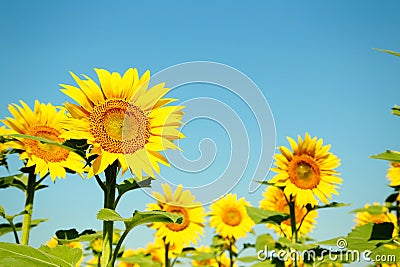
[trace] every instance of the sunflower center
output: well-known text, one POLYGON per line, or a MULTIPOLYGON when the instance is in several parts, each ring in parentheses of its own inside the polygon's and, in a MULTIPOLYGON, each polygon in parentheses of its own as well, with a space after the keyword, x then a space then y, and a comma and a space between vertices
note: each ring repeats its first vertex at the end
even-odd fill
POLYGON ((178 215, 182 215, 183 217, 183 219, 181 224, 175 223, 168 223, 167 222, 166 227, 173 231, 178 232, 183 230, 187 228, 190 222, 188 211, 185 208, 176 206, 169 206, 167 209, 168 212, 174 213, 178 215))
MULTIPOLYGON (((69 152, 68 150, 58 146, 50 144, 44 143, 30 139, 25 139, 24 141, 29 148, 30 153, 42 159, 47 162, 60 162, 65 160, 68 158, 69 152)), ((37 125, 27 130, 27 135, 35 136, 45 138, 54 141, 59 142, 63 142, 64 140, 58 137, 61 133, 59 131, 51 127, 44 125, 37 125)))
POLYGON ((148 141, 150 134, 150 124, 148 118, 140 108, 122 99, 109 99, 101 105, 95 106, 90 116, 90 130, 92 134, 103 149, 111 153, 121 153, 132 154, 138 150, 142 149, 148 141))
POLYGON ((320 170, 317 164, 313 158, 307 155, 302 155, 298 156, 296 154, 288 166, 290 181, 298 187, 304 189, 312 189, 317 187, 321 179, 320 174, 320 170))
POLYGON ((232 208, 227 208, 224 212, 223 216, 222 217, 223 221, 228 225, 232 226, 236 226, 240 224, 242 220, 242 217, 240 212, 237 208, 231 207, 232 208))

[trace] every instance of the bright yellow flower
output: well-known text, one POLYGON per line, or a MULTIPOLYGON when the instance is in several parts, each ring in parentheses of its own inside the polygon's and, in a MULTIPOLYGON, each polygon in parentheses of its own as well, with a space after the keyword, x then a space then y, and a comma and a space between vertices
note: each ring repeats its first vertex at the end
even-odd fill
MULTIPOLYGON (((63 143, 64 139, 60 136, 67 132, 64 128, 63 122, 67 117, 63 109, 59 110, 50 104, 46 104, 35 101, 33 112, 25 102, 20 101, 21 106, 15 104, 9 105, 9 111, 15 118, 8 117, 2 122, 12 129, 14 133, 40 137, 63 143)), ((8 142, 8 146, 22 151, 20 155, 21 160, 27 160, 26 167, 35 166, 35 174, 39 173, 42 178, 49 170, 52 181, 55 181, 56 177, 65 178, 66 174, 66 169, 70 169, 79 173, 83 172, 84 163, 79 155, 61 147, 55 145, 43 143, 29 139, 18 138, 17 140, 8 142)))
POLYGON ((243 198, 237 199, 236 194, 228 194, 227 196, 221 199, 210 205, 211 215, 210 221, 210 225, 215 228, 216 233, 225 238, 233 238, 236 240, 241 237, 245 237, 252 228, 254 226, 254 222, 250 218, 247 213, 246 206, 251 205, 243 198))
POLYGON ((93 145, 89 155, 99 155, 94 161, 88 175, 90 177, 94 174, 98 174, 104 171, 109 165, 118 160, 123 173, 129 168, 141 179, 142 171, 154 177, 153 168, 159 174, 159 163, 169 166, 168 161, 159 153, 164 150, 179 148, 171 141, 185 137, 179 130, 183 113, 182 106, 165 106, 176 99, 162 98, 170 89, 164 87, 164 83, 159 84, 147 90, 150 79, 149 71, 145 72, 140 79, 137 70, 130 67, 123 76, 115 72, 111 73, 103 69, 95 69, 100 82, 100 86, 86 75, 81 75, 86 79, 82 79, 71 73, 79 87, 61 84, 63 92, 76 101, 78 105, 68 103, 64 104, 73 117, 67 123, 71 130, 66 136, 73 139, 87 139, 88 143, 93 145))
MULTIPOLYGON (((355 217, 356 226, 361 226, 371 222, 375 224, 383 223, 386 222, 393 223, 394 226, 393 237, 397 236, 398 230, 397 219, 395 215, 389 211, 386 207, 382 206, 378 203, 373 203, 373 206, 382 208, 381 209, 381 213, 376 214, 372 214, 367 211, 359 212, 356 213, 356 219, 355 217)), ((364 208, 367 208, 371 206, 370 204, 366 204, 364 208)))
POLYGON ((333 154, 329 151, 330 145, 323 146, 323 139, 312 138, 306 133, 304 140, 298 135, 298 142, 287 136, 287 138, 293 151, 290 151, 287 147, 281 146, 279 148, 281 154, 275 154, 275 168, 270 169, 277 173, 270 182, 279 187, 284 187, 284 193, 288 196, 293 196, 298 205, 303 206, 307 204, 318 205, 317 196, 323 203, 327 204, 332 197, 332 194, 338 194, 336 190, 338 184, 342 184, 342 179, 337 177, 338 173, 334 169, 340 165, 340 160, 333 154))
POLYGON ((86 262, 88 264, 85 266, 90 267, 97 267, 99 263, 100 260, 98 256, 94 256, 86 262))
POLYGON ((158 203, 151 203, 147 205, 148 210, 160 210, 175 213, 183 216, 183 220, 181 224, 175 223, 153 223, 152 228, 157 230, 155 236, 160 239, 165 238, 166 243, 168 243, 173 246, 182 247, 187 246, 191 243, 196 244, 200 237, 204 233, 203 224, 205 221, 205 216, 204 209, 199 202, 194 201, 195 197, 191 195, 189 190, 182 191, 182 184, 177 187, 173 194, 168 184, 162 184, 164 195, 156 192, 153 193, 154 197, 158 200, 158 203))
POLYGON ((388 180, 389 178, 390 184, 388 185, 393 186, 400 186, 400 163, 394 162, 393 161, 390 165, 390 167, 388 170, 387 175, 388 180))
MULTIPOLYGON (((283 213, 290 214, 290 209, 282 190, 274 186, 270 186, 266 188, 263 194, 263 198, 260 202, 260 207, 265 210, 277 211, 283 213)), ((319 213, 315 210, 311 211, 307 214, 307 209, 295 204, 296 229, 300 227, 300 229, 297 233, 299 237, 306 235, 311 232, 314 227, 315 229, 316 219, 319 213)), ((278 234, 285 236, 290 239, 292 238, 292 232, 290 219, 287 219, 280 224, 280 227, 274 224, 265 224, 270 228, 274 229, 278 234)))

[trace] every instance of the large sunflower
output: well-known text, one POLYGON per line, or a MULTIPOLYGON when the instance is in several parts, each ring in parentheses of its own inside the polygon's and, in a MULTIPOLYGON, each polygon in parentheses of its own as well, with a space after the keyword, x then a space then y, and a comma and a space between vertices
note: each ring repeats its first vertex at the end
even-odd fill
MULTIPOLYGON (((9 133, 14 133, 40 137, 63 143, 64 139, 60 136, 68 132, 64 128, 63 122, 67 117, 64 109, 59 110, 50 104, 46 104, 35 101, 33 112, 25 102, 20 101, 21 106, 15 104, 9 105, 9 111, 14 117, 9 117, 1 121, 5 124, 13 131, 9 133)), ((54 181, 56 177, 63 178, 66 176, 66 168, 81 173, 83 172, 84 163, 82 158, 77 154, 59 146, 45 143, 25 138, 18 138, 17 140, 8 142, 7 145, 13 148, 21 151, 20 156, 21 160, 26 160, 26 167, 35 166, 35 174, 39 173, 41 178, 49 171, 52 180, 54 181)))
POLYGON ((185 137, 179 130, 183 113, 182 106, 164 106, 176 100, 169 98, 161 98, 170 90, 164 87, 164 83, 159 84, 147 90, 150 79, 150 74, 148 70, 139 78, 137 70, 130 67, 123 76, 115 72, 111 73, 103 69, 95 69, 100 85, 85 75, 81 75, 86 79, 82 79, 71 73, 79 87, 62 84, 62 91, 76 101, 78 105, 69 103, 65 104, 73 118, 66 123, 72 129, 66 136, 73 139, 87 139, 88 143, 93 145, 89 155, 97 155, 87 176, 101 173, 111 164, 117 160, 124 173, 129 167, 140 179, 143 171, 149 175, 154 176, 153 169, 159 174, 159 163, 169 166, 168 162, 159 152, 170 148, 175 150, 177 146, 171 141, 185 137))
POLYGON ((323 203, 327 204, 332 197, 332 194, 337 194, 337 184, 341 184, 342 179, 337 177, 338 173, 334 169, 340 165, 340 160, 333 154, 329 151, 330 145, 323 146, 323 139, 312 138, 306 132, 304 140, 298 135, 298 142, 289 137, 287 137, 293 151, 290 151, 287 147, 281 146, 279 148, 281 154, 275 154, 275 167, 270 169, 277 173, 270 182, 279 187, 284 187, 284 192, 287 196, 291 196, 295 197, 296 203, 301 206, 305 206, 307 204, 318 205, 317 196, 323 203))
MULTIPOLYGON (((282 190, 273 186, 269 186, 271 187, 267 187, 263 194, 263 198, 260 202, 260 207, 265 210, 277 211, 285 213, 290 215, 290 209, 282 190)), ((300 228, 297 233, 299 237, 306 235, 315 228, 316 220, 318 213, 316 210, 310 211, 307 215, 307 210, 304 206, 300 206, 295 203, 295 208, 296 228, 300 228)), ((287 219, 278 226, 274 224, 267 224, 267 227, 274 229, 277 233, 285 236, 290 239, 292 236, 292 232, 290 219, 287 219)))
POLYGON ((225 238, 233 238, 236 240, 241 237, 245 237, 252 228, 254 226, 254 222, 250 218, 247 213, 246 206, 251 205, 243 198, 237 199, 236 194, 229 194, 224 197, 210 205, 211 215, 210 221, 210 225, 215 228, 217 234, 225 238))
POLYGON ((175 223, 153 223, 152 228, 157 230, 155 236, 160 239, 165 239, 165 242, 173 246, 181 247, 189 245, 191 243, 195 244, 204 231, 203 226, 205 219, 204 209, 199 202, 194 201, 195 197, 191 195, 189 190, 182 191, 182 184, 177 187, 173 194, 168 184, 162 184, 164 195, 154 192, 154 197, 159 201, 156 203, 151 203, 147 205, 149 210, 160 210, 175 213, 183 216, 183 220, 181 224, 175 223))

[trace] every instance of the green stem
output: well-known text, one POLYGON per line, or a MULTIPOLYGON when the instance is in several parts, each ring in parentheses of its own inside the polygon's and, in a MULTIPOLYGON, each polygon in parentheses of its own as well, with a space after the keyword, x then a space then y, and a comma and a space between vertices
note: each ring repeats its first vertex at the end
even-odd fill
POLYGON ((229 251, 230 263, 230 267, 233 267, 234 262, 233 257, 233 253, 232 248, 233 238, 229 238, 229 251))
MULTIPOLYGON (((116 161, 107 167, 105 171, 106 183, 105 181, 104 200, 104 208, 109 208, 107 209, 115 210, 115 204, 114 206, 116 187, 116 179, 118 171, 118 161, 116 161)), ((112 267, 112 247, 113 233, 113 229, 114 221, 103 221, 103 244, 102 255, 104 263, 104 266, 108 266, 112 267)))
POLYGON ((12 229, 14 236, 16 244, 20 244, 19 238, 18 236, 16 227, 12 219, 7 219, 7 220, 9 223, 12 229))
POLYGON ((165 243, 165 239, 164 241, 165 245, 165 267, 170 267, 169 252, 169 243, 165 243))
POLYGON ((123 242, 127 236, 131 229, 126 229, 120 238, 115 248, 112 258, 111 264, 113 264, 110 266, 114 266, 116 260, 120 249, 123 243, 123 242))
POLYGON ((25 207, 25 213, 23 218, 22 231, 22 237, 21 244, 24 245, 28 245, 29 241, 29 237, 31 226, 32 215, 33 209, 34 196, 36 184, 36 176, 34 173, 34 167, 31 167, 29 172, 28 179, 27 188, 25 194, 26 194, 25 207))
MULTIPOLYGON (((287 204, 289 204, 290 214, 290 220, 292 232, 292 242, 298 243, 298 233, 296 225, 296 218, 295 207, 295 203, 293 199, 291 198, 290 202, 287 204), (293 239, 294 237, 294 241, 293 239)), ((295 263, 295 267, 297 267, 297 255, 296 255, 294 263, 295 263)))

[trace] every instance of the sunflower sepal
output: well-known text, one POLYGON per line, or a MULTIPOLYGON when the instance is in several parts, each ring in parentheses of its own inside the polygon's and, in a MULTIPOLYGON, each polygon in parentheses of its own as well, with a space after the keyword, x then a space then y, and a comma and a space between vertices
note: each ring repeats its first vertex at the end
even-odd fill
POLYGON ((261 208, 246 206, 246 208, 248 215, 253 221, 256 224, 261 224, 270 223, 274 224, 279 225, 290 217, 288 214, 276 211, 268 210, 261 209, 261 208))

